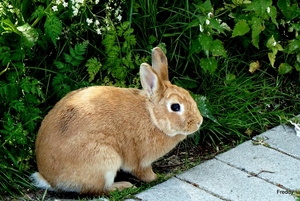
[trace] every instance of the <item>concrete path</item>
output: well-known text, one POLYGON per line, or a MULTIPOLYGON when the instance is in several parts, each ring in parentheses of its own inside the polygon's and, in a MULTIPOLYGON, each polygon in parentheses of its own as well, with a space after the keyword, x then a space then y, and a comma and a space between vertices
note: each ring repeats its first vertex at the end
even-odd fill
POLYGON ((278 126, 254 138, 257 141, 248 141, 226 152, 216 156, 215 158, 204 162, 197 166, 164 182, 136 195, 134 199, 127 199, 127 201, 134 201, 138 200, 147 201, 216 201, 224 200, 241 201, 269 201, 294 201, 297 199, 292 195, 296 190, 300 190, 300 137, 296 136, 296 133, 293 127, 285 126, 278 126))

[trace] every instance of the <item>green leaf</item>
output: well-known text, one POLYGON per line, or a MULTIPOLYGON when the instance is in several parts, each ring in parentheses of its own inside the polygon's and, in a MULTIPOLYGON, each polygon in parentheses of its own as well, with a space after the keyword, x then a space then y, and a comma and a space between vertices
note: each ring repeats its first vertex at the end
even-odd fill
POLYGON ((196 40, 192 40, 191 43, 190 54, 192 55, 194 53, 199 53, 201 51, 201 47, 200 43, 198 39, 194 39, 196 40))
POLYGON ((260 61, 254 61, 250 63, 249 68, 249 72, 253 74, 256 70, 258 70, 261 66, 259 62, 260 61))
POLYGON ((248 4, 245 10, 248 11, 253 11, 260 17, 264 19, 265 19, 267 15, 267 11, 268 7, 272 6, 272 0, 253 0, 251 4, 248 4))
MULTIPOLYGON (((187 27, 187 29, 190 29, 192 27, 198 27, 200 23, 201 24, 200 22, 199 24, 199 19, 197 18, 195 19, 194 19, 190 22, 189 23, 187 27)), ((204 19, 203 22, 205 21, 204 19)))
POLYGON ((283 75, 288 73, 292 71, 292 66, 291 66, 287 63, 281 63, 278 69, 279 74, 283 75))
POLYGON ((207 15, 207 13, 212 12, 212 8, 213 10, 211 3, 211 1, 210 0, 206 0, 203 4, 202 1, 199 1, 198 5, 196 5, 196 8, 203 14, 207 15))
POLYGON ((55 91, 55 92, 59 98, 61 98, 66 94, 71 91, 71 88, 68 82, 69 82, 70 78, 66 75, 60 73, 56 73, 58 74, 53 78, 52 84, 55 91))
POLYGON ((84 41, 83 43, 79 43, 75 45, 74 50, 76 55, 80 55, 80 56, 84 55, 88 46, 88 41, 84 41))
POLYGON ((216 30, 220 33, 223 33, 224 35, 224 29, 221 25, 217 20, 218 19, 213 18, 211 19, 210 20, 210 27, 216 30))
POLYGON ((71 64, 71 65, 76 67, 80 65, 83 60, 85 60, 86 59, 82 56, 85 54, 88 44, 87 42, 82 42, 84 43, 80 43, 76 44, 74 48, 70 47, 69 51, 70 53, 71 54, 63 53, 64 58, 66 62, 67 63, 71 64))
POLYGON ((1 20, 0 23, 1 27, 6 31, 0 34, 8 33, 12 33, 12 32, 17 34, 21 36, 20 30, 19 32, 17 28, 9 19, 4 19, 6 20, 1 20))
POLYGON ((118 66, 113 68, 112 67, 111 72, 112 76, 117 79, 122 81, 123 80, 124 80, 127 75, 127 69, 123 66, 118 66))
POLYGON ((94 58, 90 58, 87 62, 85 66, 87 67, 87 70, 89 74, 89 82, 93 81, 95 77, 95 76, 100 70, 102 66, 102 64, 96 59, 98 58, 92 57, 94 58))
POLYGON ((262 19, 255 17, 253 17, 251 21, 252 25, 251 27, 252 29, 252 43, 255 47, 259 49, 259 37, 260 33, 264 30, 263 21, 262 19))
POLYGON ((76 55, 75 51, 71 46, 69 50, 70 51, 70 55, 74 58, 76 57, 76 55))
POLYGON ((72 66, 77 67, 81 64, 81 61, 76 59, 73 59, 70 63, 72 66))
POLYGON ((270 10, 269 15, 271 17, 271 21, 277 26, 278 29, 278 24, 276 20, 277 14, 277 10, 275 6, 270 6, 270 10))
POLYGON ((242 5, 244 0, 232 0, 232 3, 235 5, 242 5))
POLYGON ((272 50, 273 54, 276 55, 278 51, 283 51, 283 49, 281 45, 277 42, 275 40, 273 36, 270 36, 272 37, 268 39, 266 46, 271 50, 272 50))
POLYGON ((300 23, 291 23, 292 27, 293 28, 297 31, 300 31, 300 23))
POLYGON ((271 36, 268 40, 266 45, 271 51, 273 49, 274 45, 276 42, 274 36, 271 36))
POLYGON ((276 57, 276 53, 275 55, 272 51, 272 53, 268 53, 268 57, 271 65, 272 65, 273 68, 274 66, 275 61, 276 57))
POLYGON ((30 21, 34 20, 36 18, 41 18, 45 15, 45 11, 43 10, 45 10, 43 6, 39 5, 32 14, 30 18, 30 21))
POLYGON ((148 41, 149 44, 151 45, 157 41, 157 39, 154 35, 150 35, 148 41))
POLYGON ((211 51, 213 56, 222 56, 226 58, 227 56, 226 51, 224 47, 222 42, 218 39, 214 40, 211 44, 210 51, 211 51))
POLYGON ((226 85, 234 85, 236 82, 236 76, 233 74, 226 74, 226 76, 225 81, 226 85))
POLYGON ((73 57, 70 55, 66 53, 63 53, 64 58, 66 62, 67 63, 71 63, 73 61, 73 57))
POLYGON ((198 39, 203 51, 204 51, 206 56, 208 57, 209 55, 210 48, 212 41, 213 43, 213 39, 212 35, 208 35, 204 33, 201 33, 198 37, 198 39))
POLYGON ((250 31, 249 25, 247 24, 246 20, 242 20, 237 23, 236 24, 233 30, 232 37, 241 36, 245 34, 250 31))
POLYGON ((14 100, 10 102, 10 107, 16 110, 17 113, 18 111, 18 113, 23 111, 25 108, 24 102, 16 100, 14 100))
POLYGON ((300 40, 294 39, 293 39, 288 46, 287 51, 289 54, 297 52, 300 52, 300 40))
POLYGON ((299 62, 295 62, 294 66, 297 71, 300 71, 300 63, 299 62))
POLYGON ((206 72, 208 71, 211 74, 213 74, 216 70, 218 66, 218 64, 217 60, 213 57, 208 57, 210 58, 202 58, 200 61, 200 65, 202 69, 206 72))
POLYGON ((198 108, 201 113, 202 116, 207 118, 211 120, 216 123, 218 123, 217 119, 213 116, 211 112, 209 107, 208 107, 206 103, 207 101, 206 97, 204 96, 203 96, 196 94, 191 94, 192 96, 195 100, 197 104, 198 108))
POLYGON ((10 48, 5 46, 1 47, 0 45, 0 59, 3 66, 6 66, 11 60, 12 59, 10 48))
POLYGON ((282 11, 283 15, 286 17, 286 21, 290 21, 295 18, 299 16, 300 16, 300 11, 298 5, 295 3, 291 5, 291 4, 290 0, 278 0, 277 3, 278 8, 282 11))
POLYGON ((297 52, 296 59, 299 64, 300 62, 300 51, 298 54, 297 52))
POLYGON ((16 49, 15 51, 11 56, 11 60, 14 61, 20 61, 24 60, 24 59, 26 55, 26 53, 21 49, 16 49))
POLYGON ((25 45, 30 48, 33 47, 36 42, 37 42, 38 38, 38 32, 27 23, 25 24, 17 27, 18 31, 20 31, 22 34, 22 39, 25 45))
POLYGON ((54 61, 54 64, 58 69, 63 70, 65 68, 65 64, 62 62, 58 61, 54 61))
POLYGON ((48 15, 46 19, 46 21, 44 25, 45 30, 45 34, 49 37, 55 46, 57 46, 56 42, 59 36, 62 32, 62 25, 59 19, 59 18, 54 15, 48 15))

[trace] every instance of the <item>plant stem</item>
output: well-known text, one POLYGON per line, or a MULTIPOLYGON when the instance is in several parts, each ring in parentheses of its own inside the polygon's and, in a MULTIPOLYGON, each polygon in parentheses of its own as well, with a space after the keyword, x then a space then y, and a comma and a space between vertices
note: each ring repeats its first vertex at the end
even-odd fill
MULTIPOLYGON (((32 24, 31 26, 32 28, 41 20, 44 15, 41 17, 39 17, 36 19, 35 20, 32 24)), ((44 11, 44 14, 48 11, 53 4, 52 1, 46 8, 44 11)))
POLYGON ((8 63, 5 69, 0 72, 0 76, 6 72, 8 70, 9 66, 10 63, 8 63))

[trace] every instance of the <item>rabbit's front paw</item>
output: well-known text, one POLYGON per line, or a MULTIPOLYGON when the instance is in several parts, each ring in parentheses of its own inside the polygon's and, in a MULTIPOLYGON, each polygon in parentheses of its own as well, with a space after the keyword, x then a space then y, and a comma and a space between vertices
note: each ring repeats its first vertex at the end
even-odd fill
POLYGON ((129 182, 122 181, 120 182, 114 182, 112 186, 108 189, 107 190, 108 192, 117 190, 121 191, 127 188, 131 188, 131 187, 135 188, 135 186, 129 182))
POLYGON ((142 168, 138 170, 133 172, 134 175, 141 180, 145 182, 151 182, 157 179, 157 176, 153 171, 151 166, 150 166, 146 168, 142 168))

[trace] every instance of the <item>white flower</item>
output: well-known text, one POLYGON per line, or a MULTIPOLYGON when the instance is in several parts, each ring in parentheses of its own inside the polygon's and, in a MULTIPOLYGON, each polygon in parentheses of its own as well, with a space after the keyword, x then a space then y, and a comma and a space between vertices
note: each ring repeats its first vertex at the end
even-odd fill
POLYGON ((95 0, 95 4, 98 4, 99 2, 99 0, 95 0))
POLYGON ((86 21, 88 25, 89 26, 92 22, 93 24, 93 19, 91 19, 87 18, 86 21))
POLYGON ((267 13, 270 13, 270 7, 267 7, 267 13))
POLYGON ((97 34, 101 35, 101 31, 98 27, 96 30, 97 34))
POLYGON ((64 2, 63 5, 63 7, 66 7, 64 8, 68 7, 68 3, 66 2, 64 2))
POLYGON ((12 5, 8 5, 8 8, 11 9, 14 7, 12 5))
POLYGON ((79 12, 79 11, 76 7, 72 6, 73 12, 73 16, 77 16, 79 12))
POLYGON ((276 46, 277 42, 275 40, 273 43, 274 48, 276 46))
POLYGON ((209 19, 206 19, 206 24, 209 25, 210 23, 209 19))
POLYGON ((99 25, 100 23, 97 19, 95 22, 95 25, 99 25))
POLYGON ((208 13, 208 18, 211 18, 213 15, 213 13, 211 12, 208 13))
POLYGON ((117 18, 120 22, 122 18, 122 16, 120 15, 118 15, 117 18))
POLYGON ((120 11, 119 8, 115 10, 115 16, 118 16, 120 11))
POLYGON ((58 11, 58 10, 57 6, 53 6, 52 9, 54 12, 58 11))
POLYGON ((199 24, 199 28, 200 32, 203 32, 204 30, 202 26, 202 25, 199 24))

